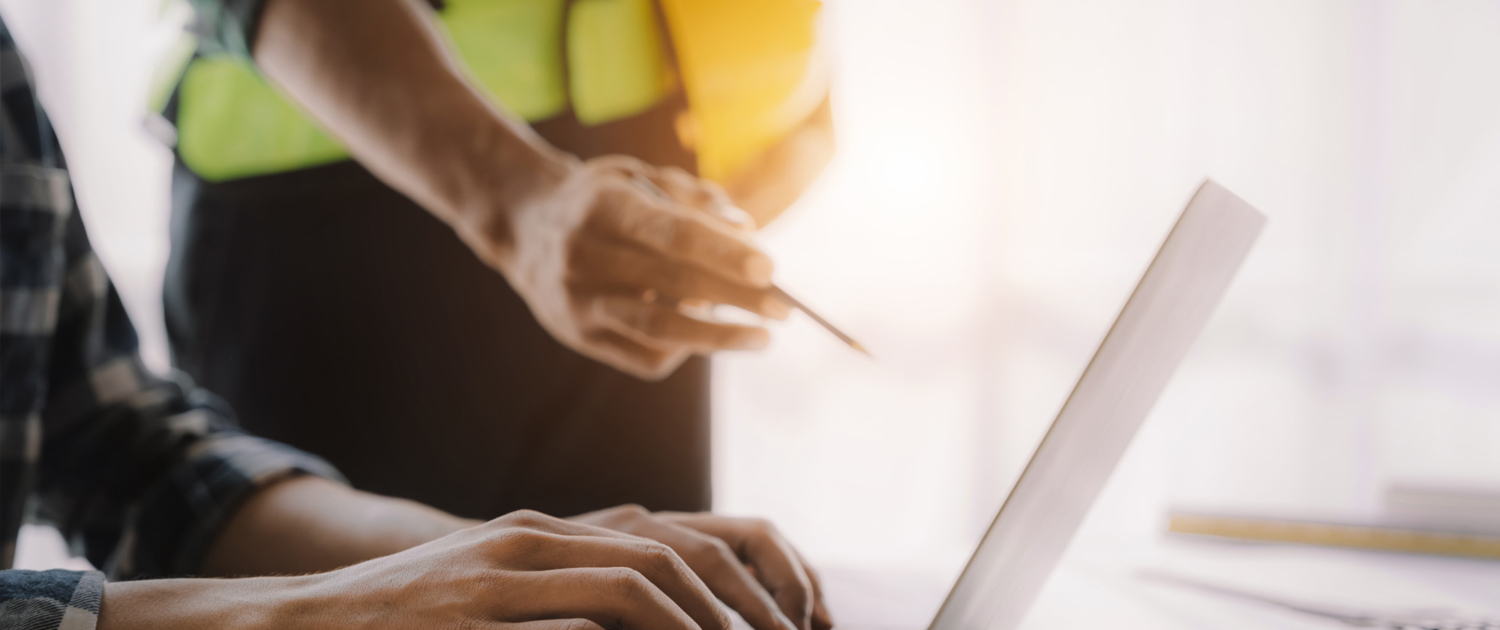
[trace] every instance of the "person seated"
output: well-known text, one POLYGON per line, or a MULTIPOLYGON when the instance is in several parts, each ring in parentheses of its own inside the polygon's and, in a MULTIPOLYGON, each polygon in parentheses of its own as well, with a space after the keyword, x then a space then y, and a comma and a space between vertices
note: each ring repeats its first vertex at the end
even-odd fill
POLYGON ((187 382, 153 376, 137 355, 135 332, 108 276, 93 252, 74 200, 64 154, 34 93, 29 69, 0 19, 0 69, 4 70, 0 117, 0 333, 0 608, 0 627, 37 629, 434 627, 599 630, 618 627, 728 630, 726 603, 758 630, 787 630, 829 626, 815 575, 786 540, 764 521, 617 507, 564 520, 534 512, 517 512, 480 523, 415 503, 348 488, 334 468, 313 455, 239 431, 224 403, 187 382), (12 570, 20 524, 29 519, 54 525, 100 571, 12 570))

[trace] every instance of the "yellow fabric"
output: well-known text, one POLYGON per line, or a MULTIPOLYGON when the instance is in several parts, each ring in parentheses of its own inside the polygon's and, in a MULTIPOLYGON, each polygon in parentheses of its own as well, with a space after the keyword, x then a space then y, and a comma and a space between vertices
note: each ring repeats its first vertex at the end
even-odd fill
POLYGON ((822 4, 814 0, 660 0, 672 38, 692 116, 691 132, 698 152, 700 175, 723 182, 805 120, 827 95, 828 73, 817 48, 816 20, 822 4))
MULTIPOLYGON (((813 0, 660 0, 683 76, 675 77, 652 0, 575 0, 568 24, 568 89, 564 89, 560 41, 565 0, 447 0, 440 19, 471 75, 496 102, 529 122, 553 117, 571 106, 582 124, 593 125, 620 119, 648 110, 682 83, 691 111, 686 137, 698 153, 701 174, 722 181, 807 118, 826 93, 826 76, 815 50, 815 20, 821 4, 813 0)), ((218 181, 304 168, 349 158, 346 150, 260 77, 249 61, 225 56, 194 58, 183 73, 178 93, 178 151, 185 163, 205 180, 218 181)))

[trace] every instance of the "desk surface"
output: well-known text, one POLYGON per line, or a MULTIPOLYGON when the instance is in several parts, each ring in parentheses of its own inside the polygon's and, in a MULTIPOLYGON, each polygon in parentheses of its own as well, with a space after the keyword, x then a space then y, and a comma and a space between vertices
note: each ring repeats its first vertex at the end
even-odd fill
MULTIPOLYGON (((1051 579, 1023 627, 1032 630, 1094 627, 1163 629, 1192 628, 1313 630, 1348 627, 1339 623, 1286 610, 1145 581, 1137 577, 1142 569, 1159 570, 1309 603, 1381 611, 1445 608, 1472 614, 1500 617, 1500 562, 1452 558, 1292 546, 1247 544, 1172 538, 1113 557, 1090 557, 1072 553, 1051 579)), ((919 630, 925 627, 946 593, 951 576, 830 566, 823 571, 830 607, 841 627, 853 630, 919 630)))

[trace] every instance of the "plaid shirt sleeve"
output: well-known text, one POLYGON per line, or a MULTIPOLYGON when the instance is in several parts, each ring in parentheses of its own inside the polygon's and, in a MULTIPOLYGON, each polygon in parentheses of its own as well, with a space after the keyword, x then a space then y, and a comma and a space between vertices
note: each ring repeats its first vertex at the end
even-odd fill
MULTIPOLYGON (((56 298, 45 300, 56 319, 46 379, 46 399, 40 418, 40 439, 28 439, 27 457, 36 457, 33 505, 37 519, 57 526, 74 549, 115 578, 187 576, 197 572, 213 538, 241 501, 260 487, 291 475, 314 474, 341 481, 339 473, 321 459, 280 444, 241 433, 220 401, 184 382, 156 377, 143 368, 136 352, 136 336, 116 292, 92 251, 77 211, 67 212, 63 231, 65 270, 56 298)), ((0 571, 0 627, 83 630, 94 626, 105 577, 98 571, 0 571)))
POLYGON ((12 570, 0 572, 0 627, 45 630, 88 630, 96 627, 105 580, 101 573, 59 570, 39 571, 26 571, 12 570))
POLYGON ((320 459, 281 444, 239 432, 226 406, 212 395, 183 382, 156 377, 145 369, 137 354, 137 340, 122 303, 91 248, 78 212, 68 213, 63 246, 67 260, 57 314, 47 400, 42 416, 43 437, 36 489, 38 518, 57 526, 74 548, 113 577, 162 577, 195 574, 223 519, 252 491, 286 475, 308 473, 338 479, 338 472, 320 459))
MULTIPOLYGON (((216 534, 244 498, 268 484, 291 475, 310 474, 342 479, 332 467, 314 456, 239 432, 224 404, 184 381, 157 377, 144 369, 138 357, 136 335, 119 298, 94 254, 76 208, 60 146, 34 96, 29 69, 0 20, 0 260, 0 473, 0 570, 11 565, 17 530, 28 515, 57 526, 75 550, 116 578, 195 574, 216 534)), ((86 630, 96 625, 105 577, 98 571, 0 571, 0 628, 86 630)))

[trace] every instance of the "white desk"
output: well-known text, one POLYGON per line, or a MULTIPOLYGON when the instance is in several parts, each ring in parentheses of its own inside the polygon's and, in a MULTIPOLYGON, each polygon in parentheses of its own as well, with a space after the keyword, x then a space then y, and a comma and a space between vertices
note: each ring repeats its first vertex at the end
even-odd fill
MULTIPOLYGON (((1170 538, 1108 558, 1071 554, 1054 575, 1024 625, 1027 630, 1102 628, 1169 630, 1181 628, 1320 630, 1348 627, 1334 621, 1141 580, 1136 576, 1141 569, 1157 569, 1305 602, 1375 610, 1448 608, 1500 618, 1500 562, 1291 546, 1242 544, 1170 538)), ((852 630, 908 630, 924 628, 945 595, 950 577, 828 567, 823 571, 830 608, 840 626, 852 630)))

